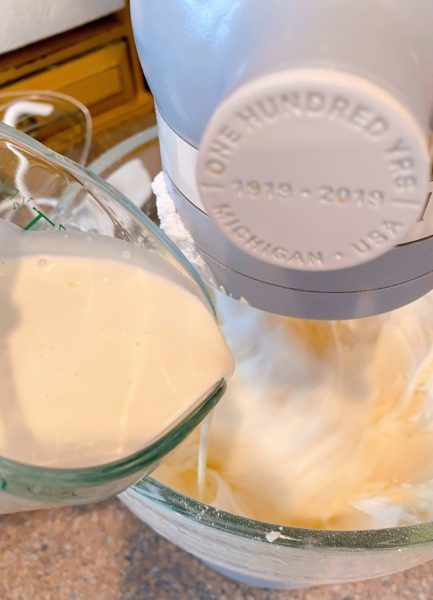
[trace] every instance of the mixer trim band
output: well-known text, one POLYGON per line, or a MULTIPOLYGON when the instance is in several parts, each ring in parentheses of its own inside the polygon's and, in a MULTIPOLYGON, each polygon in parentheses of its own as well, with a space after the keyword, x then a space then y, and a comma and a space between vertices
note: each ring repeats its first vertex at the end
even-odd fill
MULTIPOLYGON (((165 169, 178 190, 197 208, 206 214, 206 210, 201 199, 196 179, 198 150, 175 132, 166 122, 157 109, 157 117, 162 157, 165 169)), ((405 237, 399 245, 403 245, 418 240, 433 236, 433 203, 431 199, 433 192, 433 181, 431 181, 424 211, 421 218, 405 237)))
POLYGON ((238 250, 222 243, 224 238, 208 216, 191 203, 180 191, 165 172, 165 178, 170 195, 184 224, 194 237, 196 247, 203 256, 211 270, 217 286, 229 291, 234 298, 244 299, 253 306, 269 311, 301 318, 326 319, 358 318, 397 308, 403 302, 408 303, 428 292, 433 284, 432 260, 433 252, 433 237, 397 248, 375 261, 345 271, 345 277, 336 279, 330 271, 323 278, 323 273, 303 273, 267 265, 264 273, 253 270, 261 265, 245 254, 229 268, 223 262, 229 252, 232 259, 238 250), (387 285, 383 285, 385 272, 387 285))

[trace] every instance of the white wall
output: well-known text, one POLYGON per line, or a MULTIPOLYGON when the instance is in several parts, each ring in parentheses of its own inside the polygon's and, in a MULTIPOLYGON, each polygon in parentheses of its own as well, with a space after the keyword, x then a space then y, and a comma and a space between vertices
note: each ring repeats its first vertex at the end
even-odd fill
POLYGON ((0 54, 26 45, 65 31, 89 22, 120 9, 125 5, 125 0, 0 0, 0 54))

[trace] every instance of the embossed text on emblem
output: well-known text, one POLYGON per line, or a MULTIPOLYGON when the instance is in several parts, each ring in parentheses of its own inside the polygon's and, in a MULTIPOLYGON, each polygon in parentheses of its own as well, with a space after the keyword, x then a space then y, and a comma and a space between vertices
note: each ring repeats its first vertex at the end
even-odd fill
POLYGON ((253 131, 272 121, 280 119, 307 117, 308 118, 326 118, 337 122, 341 122, 364 133, 372 138, 379 138, 389 130, 389 124, 386 118, 371 108, 354 100, 347 96, 315 90, 308 90, 304 89, 284 92, 276 92, 256 100, 246 105, 236 113, 237 120, 249 131, 253 131))
POLYGON ((313 270, 323 268, 324 260, 322 252, 318 250, 304 250, 296 249, 290 250, 284 246, 274 244, 265 239, 261 236, 256 234, 246 225, 240 219, 229 204, 224 203, 214 206, 213 216, 225 229, 230 230, 233 235, 239 240, 244 248, 251 250, 262 257, 269 257, 290 267, 307 267, 313 270))

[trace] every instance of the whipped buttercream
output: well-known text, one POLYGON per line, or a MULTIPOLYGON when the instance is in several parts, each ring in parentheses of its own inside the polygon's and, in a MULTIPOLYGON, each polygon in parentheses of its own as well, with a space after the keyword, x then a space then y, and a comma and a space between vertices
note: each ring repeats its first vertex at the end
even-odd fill
MULTIPOLYGON (((236 371, 226 394, 214 412, 208 438, 206 482, 201 474, 202 500, 224 510, 264 521, 305 527, 335 529, 355 529, 398 526, 433 519, 433 294, 429 295, 407 306, 381 316, 342 322, 312 322, 271 315, 217 294, 223 332, 235 357, 236 371)), ((156 470, 156 478, 190 496, 200 498, 197 481, 199 434, 197 430, 156 470)))

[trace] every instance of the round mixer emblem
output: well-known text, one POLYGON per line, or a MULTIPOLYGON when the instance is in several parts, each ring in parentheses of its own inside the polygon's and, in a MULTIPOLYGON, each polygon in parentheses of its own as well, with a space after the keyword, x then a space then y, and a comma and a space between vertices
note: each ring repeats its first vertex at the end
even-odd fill
POLYGON ((198 160, 198 186, 203 203, 208 213, 229 238, 246 252, 265 262, 302 270, 329 270, 345 268, 373 259, 391 248, 404 238, 422 213, 427 193, 429 174, 429 157, 425 137, 419 125, 407 109, 383 89, 356 76, 328 70, 299 69, 274 73, 246 84, 223 102, 210 120, 201 143, 198 160))

